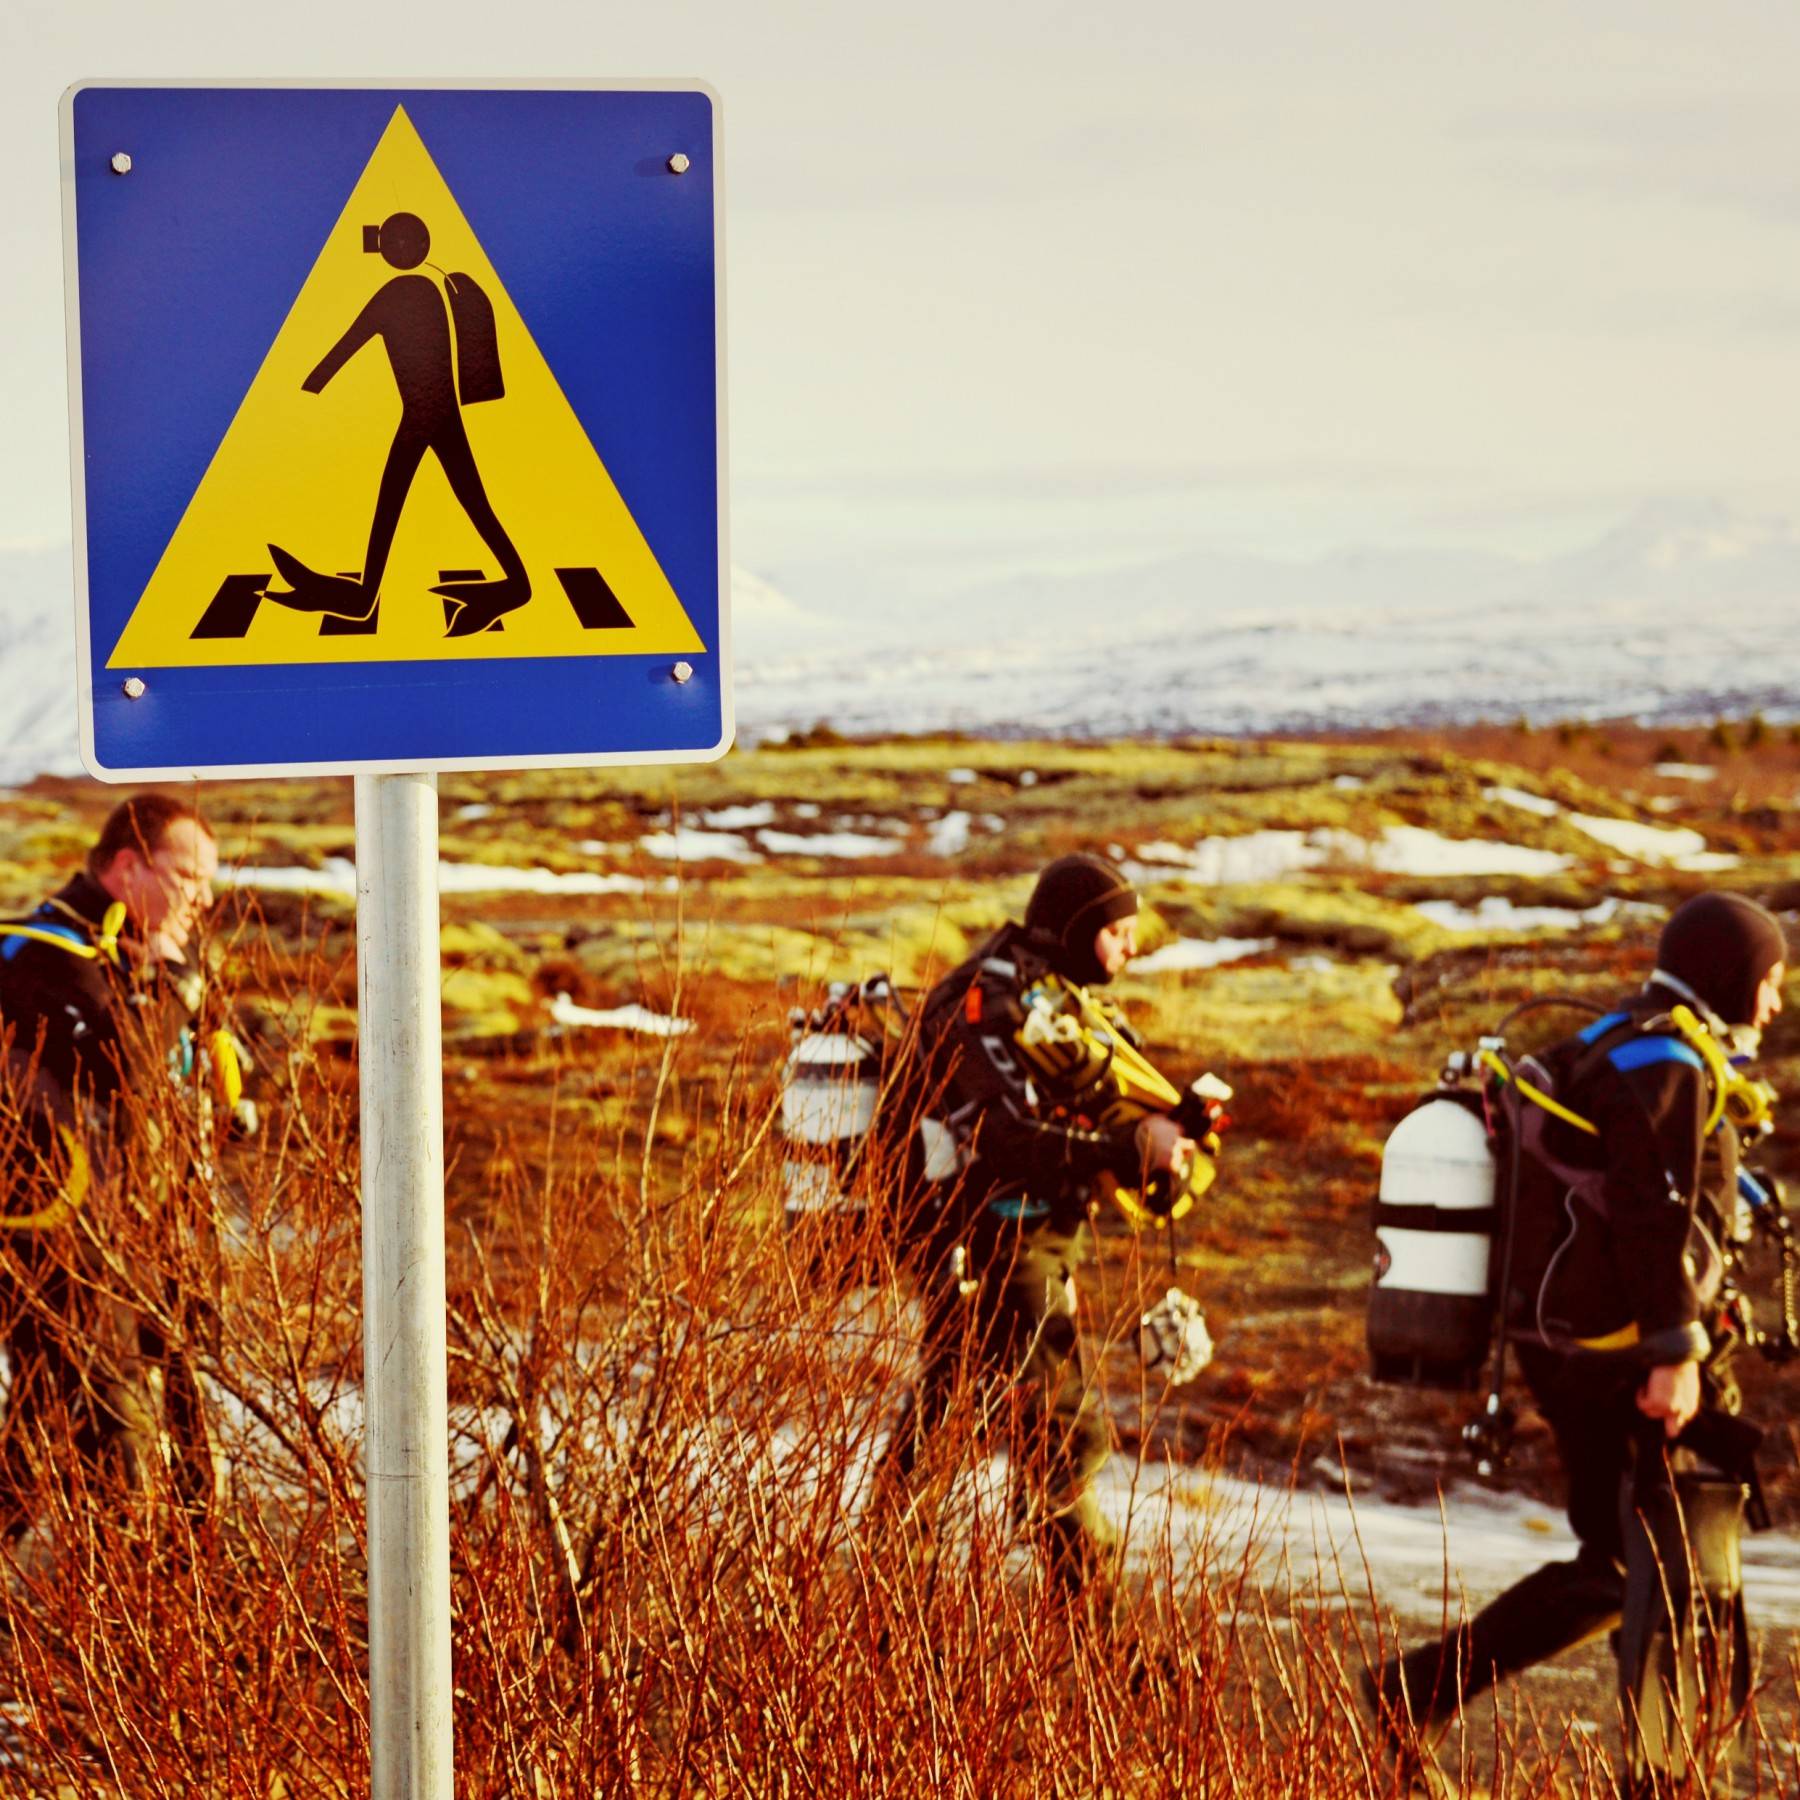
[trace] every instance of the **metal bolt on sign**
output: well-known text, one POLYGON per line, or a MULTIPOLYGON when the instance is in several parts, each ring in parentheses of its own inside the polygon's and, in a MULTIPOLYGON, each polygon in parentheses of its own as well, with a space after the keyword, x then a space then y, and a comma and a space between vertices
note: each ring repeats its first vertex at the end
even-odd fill
POLYGON ((147 685, 142 678, 134 675, 126 679, 122 685, 122 690, 127 698, 134 701, 141 698, 147 691, 147 685))
POLYGON ((678 684, 684 684, 692 678, 694 670, 690 663, 684 660, 676 663, 671 670, 672 679, 678 684))
POLYGON ((667 166, 672 173, 679 175, 686 173, 691 166, 690 158, 684 153, 676 152, 667 159, 667 166))
POLYGON ((117 151, 110 158, 110 167, 115 174, 124 175, 132 171, 133 163, 130 154, 124 151, 117 151))

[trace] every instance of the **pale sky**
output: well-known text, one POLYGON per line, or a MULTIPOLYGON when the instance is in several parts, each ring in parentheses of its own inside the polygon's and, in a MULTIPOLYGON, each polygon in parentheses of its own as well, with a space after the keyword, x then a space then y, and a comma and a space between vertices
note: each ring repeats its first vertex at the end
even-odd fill
POLYGON ((1029 564, 1095 567, 1209 544, 1289 556, 1360 542, 1476 544, 1534 552, 1574 544, 1646 500, 1707 496, 1754 513, 1800 514, 1800 11, 1787 3, 1363 4, 1143 0, 1126 7, 943 4, 867 7, 670 0, 632 8, 525 0, 383 9, 336 0, 278 9, 196 0, 7 0, 0 12, 0 335, 10 427, 0 445, 0 545, 66 542, 69 520, 56 99, 71 80, 131 76, 702 76, 724 100, 734 561, 802 589, 859 567, 904 566, 924 581, 1029 564))

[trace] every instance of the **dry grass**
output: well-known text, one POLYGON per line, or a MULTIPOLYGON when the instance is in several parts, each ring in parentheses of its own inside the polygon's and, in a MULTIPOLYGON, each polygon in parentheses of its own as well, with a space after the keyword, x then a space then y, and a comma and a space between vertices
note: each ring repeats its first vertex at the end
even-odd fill
MULTIPOLYGON (((871 1465, 913 1367, 909 1288, 880 1233, 823 1243, 782 1234, 771 1114, 788 1013, 834 974, 927 979, 1024 898, 1032 869, 1056 849, 1324 825, 1373 832, 1396 820, 1566 850, 1560 822, 1494 818, 1484 784, 1536 785, 1586 809, 1654 813, 1757 856, 1740 880, 1767 893, 1793 853, 1800 752, 1779 735, 1750 751, 1675 747, 1723 772, 1705 785, 1653 776, 1659 742, 1495 728, 1436 743, 1062 746, 915 742, 756 752, 705 770, 609 772, 607 792, 548 773, 445 780, 446 857, 637 873, 644 895, 447 897, 447 997, 458 1788, 462 1794, 1359 1795, 1399 1792, 1371 1748, 1355 1678, 1389 1631, 1361 1568, 1299 1592, 1259 1587, 1234 1540, 1196 1537, 1181 1505, 1137 1508, 1128 1627, 1108 1642, 1044 1584, 994 1485, 974 1390, 900 1502, 870 1511, 871 1465), (720 805, 772 807, 778 828, 882 815, 908 827, 898 856, 805 875, 790 862, 688 869, 670 893, 641 836, 720 805), (695 1021, 678 1041, 559 1036, 541 1009, 559 991, 596 1007, 633 999, 695 1021), (1001 821, 956 858, 929 854, 918 821, 952 807, 1001 821), (847 1299, 875 1275, 879 1305, 847 1299)), ((84 1266, 101 1294, 158 1323, 207 1396, 224 1475, 215 1501, 197 1509, 162 1467, 138 1495, 45 1442, 36 1524, 0 1591, 0 1794, 328 1796, 366 1791, 353 938, 345 905, 273 893, 227 911, 225 966, 261 1018, 269 1132, 143 1214, 124 1189, 95 1196, 84 1266)), ((1375 1390, 1362 1375, 1360 1306, 1375 1148, 1398 1108, 1505 1005, 1556 986, 1602 995, 1643 973, 1650 938, 1641 923, 1538 942, 1452 941, 1409 907, 1416 897, 1475 898, 1497 885, 1343 872, 1246 889, 1155 891, 1174 930, 1277 938, 1310 972, 1271 959, 1134 985, 1130 997, 1171 1071, 1216 1067, 1241 1090, 1220 1187, 1175 1240, 1182 1281, 1207 1304, 1222 1355, 1189 1391, 1145 1394, 1131 1345, 1138 1309, 1167 1282, 1166 1243, 1103 1229, 1083 1323, 1121 1442, 1318 1483, 1340 1458, 1359 1480, 1423 1494, 1462 1466, 1447 1445, 1467 1403, 1375 1390)), ((1577 1735, 1537 1688, 1469 1721, 1470 1770, 1504 1768, 1510 1794, 1603 1793, 1613 1734, 1577 1735)), ((210 795, 231 849, 276 864, 348 849, 348 785, 268 784, 210 795)), ((0 805, 0 883, 9 901, 34 901, 111 796, 46 783, 0 805)), ((1523 903, 1586 903, 1611 890, 1666 903, 1696 878, 1590 867, 1504 890, 1523 903)), ((1799 1736, 1792 1674, 1776 1655, 1758 1703, 1769 1745, 1799 1736)), ((1770 1036, 1778 1080, 1792 1084, 1800 1027, 1770 1036)), ((1545 1492, 1543 1435, 1526 1435, 1519 1474, 1545 1492)), ((1800 1137, 1784 1131, 1770 1152, 1777 1169, 1800 1168, 1800 1137)), ((1780 1411, 1800 1387, 1760 1383, 1780 1411)))
MULTIPOLYGON (((616 1079, 633 1097, 605 1128, 559 1084, 533 1084, 544 1110, 492 1145, 469 1204, 452 1236, 453 1549, 458 1793, 470 1795, 1282 1795, 1308 1799, 1400 1793, 1361 1716, 1356 1676, 1387 1639, 1357 1567, 1314 1589, 1264 1591, 1242 1550, 1176 1531, 1175 1512, 1141 1507, 1125 1621, 1109 1630, 1040 1578, 991 1471, 990 1393, 966 1390, 905 1491, 874 1495, 874 1466, 911 1363, 904 1281, 879 1226, 802 1241, 779 1227, 767 1047, 750 1036, 723 1070, 693 1082, 678 1042, 652 1045, 616 1079)), ((157 1465, 137 1492, 72 1455, 53 1427, 37 1445, 35 1523, 1 1585, 0 1794, 337 1797, 367 1790, 355 1132, 343 1080, 296 1036, 279 1070, 272 1129, 205 1179, 193 1158, 152 1209, 128 1183, 98 1191, 64 1246, 102 1295, 152 1324, 206 1396, 221 1479, 205 1502, 182 1489, 180 1461, 157 1465)), ((1510 1795, 1609 1792, 1604 1748, 1507 1710, 1496 1727, 1510 1795)), ((199 1150, 172 1093, 157 1090, 134 1123, 199 1150)), ((1152 1275, 1109 1250, 1114 1324, 1152 1275)), ((1287 1131, 1307 1072, 1295 1071, 1258 1126, 1287 1131)), ((1391 1087, 1391 1065, 1334 1073, 1391 1087)), ((20 1281, 19 1243, 0 1238, 0 1263, 20 1281)), ((1155 1397, 1139 1395, 1146 1436, 1161 1423, 1155 1397)))

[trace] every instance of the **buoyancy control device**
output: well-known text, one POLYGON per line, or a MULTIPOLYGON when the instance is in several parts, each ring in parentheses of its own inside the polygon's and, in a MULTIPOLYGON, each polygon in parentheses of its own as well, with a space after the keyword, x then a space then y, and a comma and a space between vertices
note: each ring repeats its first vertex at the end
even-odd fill
POLYGON ((1015 1036, 1017 1047, 1054 1110, 1099 1129, 1113 1129, 1156 1114, 1170 1117, 1199 1148, 1180 1178, 1153 1172, 1141 1190, 1105 1179, 1109 1195, 1133 1227, 1160 1227, 1185 1215, 1214 1182, 1232 1088, 1213 1074, 1202 1075, 1183 1092, 1151 1064, 1123 1019, 1082 987, 1050 972, 1034 982, 1024 995, 1025 1017, 1015 1036))
MULTIPOLYGON (((1645 1020, 1562 996, 1547 996, 1514 1008, 1474 1050, 1449 1056, 1437 1087, 1400 1121, 1387 1143, 1374 1215, 1376 1250, 1366 1329, 1374 1379, 1399 1384, 1471 1390, 1489 1369, 1485 1410, 1463 1432, 1483 1474, 1505 1461, 1513 1419, 1502 1398, 1507 1338, 1526 1337, 1566 1352, 1643 1360, 1635 1326, 1594 1337, 1572 1335, 1544 1304, 1556 1271, 1560 1232, 1573 1222, 1578 1203, 1592 1204, 1604 1170, 1577 1164, 1546 1146, 1544 1124, 1557 1119, 1583 1137, 1598 1131, 1577 1109, 1588 1071, 1604 1059, 1624 1069, 1658 1057, 1691 1062, 1708 1080, 1707 1133, 1727 1119, 1746 1145, 1772 1129, 1773 1090, 1739 1068, 1718 1036, 1685 1005, 1645 1020), (1556 1054, 1510 1057, 1505 1034, 1526 1012, 1560 1006, 1590 1014, 1590 1022, 1556 1054)), ((1800 1356, 1800 1254, 1775 1182, 1732 1159, 1735 1204, 1717 1245, 1722 1269, 1712 1313, 1713 1337, 1734 1337, 1773 1362, 1800 1356), (1778 1328, 1760 1330, 1735 1275, 1744 1247, 1755 1236, 1771 1244, 1779 1257, 1778 1328)))
MULTIPOLYGON (((1373 1221, 1377 1245, 1367 1324, 1373 1375, 1380 1381, 1453 1388, 1474 1387, 1496 1338, 1500 1295, 1509 1295, 1507 1325, 1565 1350, 1635 1350, 1633 1331, 1578 1336, 1544 1308, 1543 1293, 1555 1275, 1555 1234, 1563 1227, 1563 1203, 1596 1206, 1605 1171, 1555 1151, 1545 1129, 1553 1119, 1590 1138, 1596 1129, 1576 1108, 1589 1071, 1605 1060, 1624 1070, 1658 1057, 1686 1061, 1702 1073, 1708 1085, 1707 1134, 1728 1118, 1739 1137, 1751 1139, 1770 1130, 1772 1090, 1735 1066, 1715 1034, 1685 1005, 1646 1020, 1557 995, 1516 1007, 1475 1050, 1450 1056, 1435 1090, 1401 1120, 1386 1143, 1373 1221), (1522 1013, 1551 1005, 1576 1009, 1592 1017, 1559 1056, 1508 1056, 1505 1033, 1522 1013), (1528 1203, 1546 1183, 1559 1203, 1551 1208, 1528 1203)), ((1771 1190, 1753 1176, 1736 1184, 1742 1201, 1739 1242, 1758 1227, 1786 1242, 1778 1204, 1757 1205, 1771 1190)))
MULTIPOLYGON (((117 968, 125 967, 120 941, 127 922, 127 908, 116 900, 105 911, 97 932, 54 900, 48 900, 24 920, 0 922, 0 965, 11 961, 29 944, 45 944, 80 960, 102 960, 117 968)), ((169 1073, 181 1085, 210 1073, 212 1085, 207 1097, 221 1102, 227 1130, 238 1137, 254 1137, 261 1124, 256 1102, 244 1092, 244 1075, 251 1065, 248 1048, 232 1030, 221 1027, 207 1034, 204 1059, 197 1057, 193 1030, 185 1028, 169 1073)), ((66 1121, 51 1122, 56 1153, 39 1159, 50 1196, 44 1205, 27 1212, 0 1216, 0 1230, 51 1231, 65 1225, 86 1200, 93 1184, 93 1168, 80 1134, 66 1121)), ((197 995, 188 1003, 190 1011, 197 1010, 197 995)))

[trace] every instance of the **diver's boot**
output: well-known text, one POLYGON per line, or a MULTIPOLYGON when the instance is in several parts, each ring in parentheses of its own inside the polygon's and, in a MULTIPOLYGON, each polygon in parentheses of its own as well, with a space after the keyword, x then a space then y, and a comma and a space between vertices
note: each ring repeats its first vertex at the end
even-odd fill
POLYGON ((272 543, 269 550, 279 576, 289 584, 288 591, 264 590, 263 599, 299 612, 324 615, 359 622, 373 618, 380 594, 367 592, 360 578, 323 575, 272 543))
POLYGON ((1376 1669, 1365 1668, 1358 1679, 1362 1696, 1373 1721, 1376 1742, 1381 1752, 1383 1771, 1391 1777, 1391 1793, 1427 1796, 1435 1791, 1430 1779, 1430 1752, 1420 1727, 1429 1723, 1429 1716, 1421 1714, 1417 1725, 1403 1672, 1403 1659, 1395 1658, 1376 1669))

